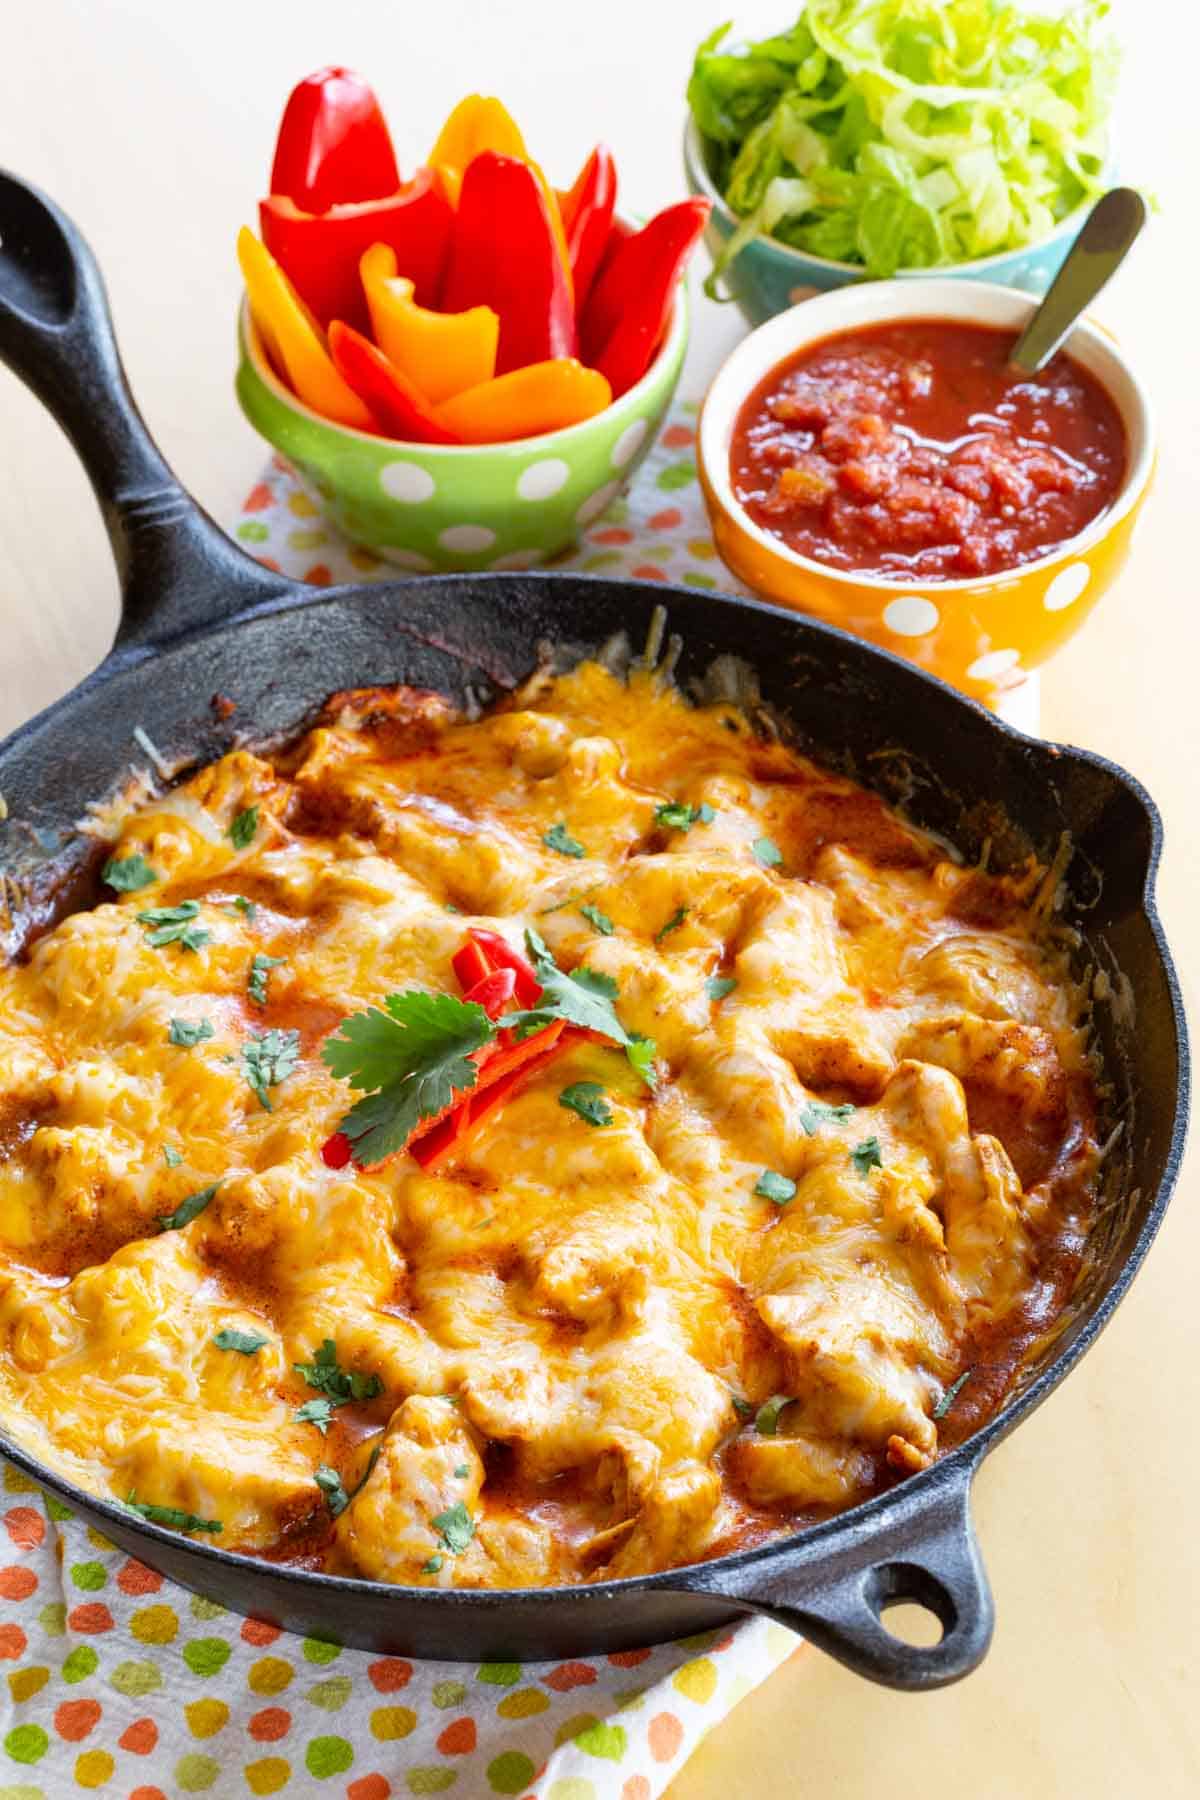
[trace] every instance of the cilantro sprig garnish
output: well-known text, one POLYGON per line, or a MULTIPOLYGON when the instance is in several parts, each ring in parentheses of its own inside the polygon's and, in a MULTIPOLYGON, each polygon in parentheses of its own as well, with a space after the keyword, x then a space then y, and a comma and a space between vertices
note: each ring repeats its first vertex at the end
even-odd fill
POLYGON ((148 928, 147 944, 156 949, 177 942, 184 951, 195 952, 209 940, 211 933, 193 923, 200 911, 199 901, 188 900, 171 907, 148 908, 136 913, 137 921, 148 928))
POLYGON ((241 1052, 242 1070, 248 1084, 265 1110, 273 1110, 268 1090, 280 1084, 293 1073, 299 1058, 300 1034, 298 1030, 271 1029, 252 1037, 243 1044, 241 1052))
POLYGON ((348 1017, 322 1047, 322 1059, 333 1074, 364 1093, 338 1127, 353 1142, 356 1161, 367 1166, 402 1150, 420 1122, 437 1116, 477 1082, 477 1070, 469 1056, 495 1037, 496 1028, 481 1006, 449 995, 412 990, 387 996, 382 1005, 348 1017))
POLYGON ((377 1445, 372 1451, 362 1476, 354 1488, 348 1491, 344 1487, 339 1472, 328 1465, 319 1464, 314 1472, 314 1480, 326 1497, 332 1517, 336 1519, 357 1496, 369 1479, 379 1458, 380 1449, 377 1445))
POLYGON ((262 952, 256 952, 252 958, 247 985, 248 996, 252 1002, 260 1006, 265 1006, 267 1002, 270 971, 285 964, 286 958, 272 956, 262 952))
POLYGON ((217 1182, 196 1191, 184 1199, 171 1213, 157 1216, 157 1223, 160 1231, 175 1230, 184 1228, 204 1211, 214 1198, 221 1184, 217 1182))
POLYGON ((546 847, 563 856, 575 859, 584 859, 587 855, 586 847, 571 835, 565 823, 561 820, 543 834, 542 841, 546 847))
POLYGON ((573 1111, 582 1119, 594 1127, 604 1127, 612 1124, 614 1116, 606 1097, 602 1084, 594 1081, 582 1081, 571 1084, 559 1093, 559 1104, 565 1109, 573 1111))
POLYGON ((206 1519, 180 1509, 136 1500, 136 1489, 131 1489, 124 1503, 126 1508, 157 1524, 186 1533, 204 1532, 215 1534, 222 1532, 223 1526, 219 1520, 206 1519))
POLYGON ((101 878, 104 883, 118 892, 136 892, 157 882, 160 876, 142 855, 136 853, 124 858, 110 858, 103 867, 101 878))
POLYGON ((630 1042, 629 1035, 617 1017, 613 1005, 619 990, 613 978, 602 972, 582 967, 568 973, 560 969, 543 939, 533 928, 527 928, 525 935, 526 947, 543 992, 533 1007, 504 1017, 499 1023, 513 1031, 519 1040, 558 1019, 596 1033, 623 1047, 630 1042))
POLYGON ((259 809, 257 805, 252 805, 240 811, 234 818, 228 830, 228 836, 234 848, 239 851, 248 848, 255 838, 258 829, 259 809))
POLYGON ((846 1103, 834 1105, 807 1099, 800 1106, 796 1120, 807 1136, 814 1136, 822 1124, 840 1122, 850 1117, 856 1109, 852 1104, 846 1103))
POLYGON ((326 1337, 311 1362, 296 1362, 293 1367, 309 1386, 319 1391, 319 1397, 303 1403, 293 1416, 299 1422, 314 1423, 324 1436, 329 1427, 334 1409, 353 1401, 370 1400, 383 1392, 383 1383, 378 1374, 367 1375, 343 1369, 338 1361, 335 1340, 326 1337))
POLYGON ((684 923, 689 913, 689 908, 685 905, 680 905, 655 934, 655 942, 660 943, 684 923))
POLYGON ((626 1045, 626 1057, 632 1069, 651 1090, 657 1089, 658 1077, 655 1065, 657 1046, 655 1040, 642 1034, 634 1032, 629 1034, 629 1040, 626 1045))
POLYGON ((612 919, 595 905, 589 903, 579 906, 579 913, 603 936, 612 936, 615 929, 612 919))
POLYGON ((713 1002, 718 1002, 735 990, 738 984, 735 977, 710 976, 704 983, 706 994, 713 1002))
POLYGON ((850 1153, 850 1159, 858 1173, 865 1177, 875 1168, 883 1168, 883 1160, 880 1142, 877 1136, 871 1136, 855 1147, 850 1153))
POLYGON ((936 1421, 942 1420, 950 1410, 959 1393, 970 1378, 974 1371, 972 1367, 967 1367, 944 1392, 934 1409, 931 1417, 936 1421))
POLYGON ((249 1333, 226 1327, 219 1330, 214 1336, 211 1342, 219 1349, 236 1352, 245 1356, 253 1355, 270 1342, 269 1336, 258 1333, 249 1333))
POLYGON ((797 1189, 796 1181, 772 1169, 764 1169, 758 1179, 753 1190, 755 1195, 771 1201, 781 1207, 787 1205, 795 1196, 797 1189))
POLYGON ((208 1018, 193 1022, 173 1016, 168 1023, 168 1041, 173 1047, 192 1048, 214 1037, 214 1027, 208 1018))
POLYGON ((474 1537, 476 1528, 474 1519, 462 1501, 456 1501, 453 1505, 433 1518, 430 1523, 446 1553, 457 1555, 465 1551, 474 1537))
POLYGON ((676 801, 659 804, 655 809, 655 823, 660 827, 688 832, 695 823, 710 823, 716 816, 714 808, 706 801, 696 805, 676 801))

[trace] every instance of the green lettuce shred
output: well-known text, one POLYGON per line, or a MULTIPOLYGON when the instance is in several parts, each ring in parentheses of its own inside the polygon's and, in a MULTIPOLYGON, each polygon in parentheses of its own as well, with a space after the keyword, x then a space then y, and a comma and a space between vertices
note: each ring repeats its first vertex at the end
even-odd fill
POLYGON ((1109 116, 1120 61, 1106 0, 1075 0, 1057 13, 1017 0, 808 0, 792 29, 754 43, 726 47, 729 24, 712 31, 697 51, 687 94, 713 180, 740 224, 724 248, 709 287, 750 239, 764 234, 818 257, 856 264, 875 277, 981 258, 1036 243, 1104 186, 1109 116))

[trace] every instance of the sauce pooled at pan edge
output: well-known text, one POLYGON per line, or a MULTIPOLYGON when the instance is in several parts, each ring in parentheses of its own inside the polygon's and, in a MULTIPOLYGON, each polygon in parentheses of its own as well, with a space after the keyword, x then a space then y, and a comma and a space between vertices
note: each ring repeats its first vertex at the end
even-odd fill
POLYGON ((827 337, 774 368, 743 404, 735 425, 730 457, 733 492, 755 523, 793 550, 829 567, 924 582, 985 576, 1030 562, 1075 537, 1113 503, 1125 476, 1127 448, 1123 422, 1107 390, 1072 357, 1059 352, 1039 374, 1028 376, 1007 365, 1015 335, 996 327, 931 318, 886 323, 827 337))
POLYGON ((0 1419, 17 1441, 85 1487, 228 1549, 405 1584, 504 1588, 663 1570, 792 1532, 927 1466, 997 1406, 1020 1358, 1060 1314, 1082 1257, 1099 1159, 1084 1011, 1042 904, 1053 879, 1034 866, 1008 877, 963 867, 869 792, 758 736, 731 706, 689 707, 669 683, 637 670, 626 683, 591 662, 468 721, 433 694, 381 689, 337 697, 316 729, 282 752, 235 751, 129 814, 106 868, 108 901, 64 919, 0 972, 0 1419), (423 1167, 417 1144, 377 1161, 328 1154, 360 1094, 322 1056, 348 1023, 392 1002, 461 1015, 460 958, 472 928, 536 955, 543 996, 572 992, 601 1024, 528 1072, 441 1163, 423 1167))

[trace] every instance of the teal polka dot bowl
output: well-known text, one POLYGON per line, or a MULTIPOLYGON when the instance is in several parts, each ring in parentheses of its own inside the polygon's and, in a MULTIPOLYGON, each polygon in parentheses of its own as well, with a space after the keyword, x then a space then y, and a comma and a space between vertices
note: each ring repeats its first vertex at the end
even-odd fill
POLYGON ((654 442, 678 382, 687 344, 689 320, 686 287, 680 284, 669 332, 653 364, 641 381, 601 413, 573 427, 514 442, 491 445, 437 446, 387 439, 332 423, 302 404, 275 376, 244 304, 239 320, 238 400, 249 422, 294 468, 311 498, 345 537, 400 568, 416 572, 531 569, 566 551, 625 487, 654 442))

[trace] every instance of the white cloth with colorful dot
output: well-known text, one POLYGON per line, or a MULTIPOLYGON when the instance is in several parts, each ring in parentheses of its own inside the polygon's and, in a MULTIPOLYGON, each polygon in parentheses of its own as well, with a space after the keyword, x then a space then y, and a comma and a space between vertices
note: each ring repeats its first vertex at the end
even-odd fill
POLYGON ((230 1800, 277 1794, 288 1800, 374 1800, 449 1793, 453 1800, 656 1800, 706 1732, 801 1643, 793 1634, 766 1620, 651 1650, 544 1663, 451 1663, 372 1655, 286 1634, 177 1587, 115 1547, 5 1463, 0 1550, 0 1800, 55 1800, 92 1790, 116 1800, 230 1800))

